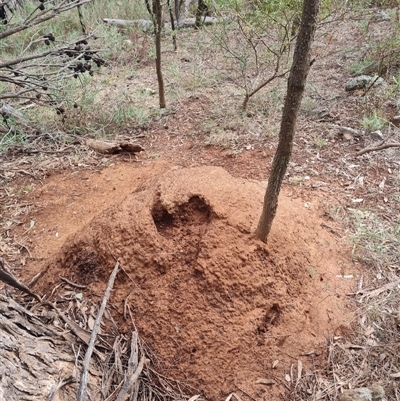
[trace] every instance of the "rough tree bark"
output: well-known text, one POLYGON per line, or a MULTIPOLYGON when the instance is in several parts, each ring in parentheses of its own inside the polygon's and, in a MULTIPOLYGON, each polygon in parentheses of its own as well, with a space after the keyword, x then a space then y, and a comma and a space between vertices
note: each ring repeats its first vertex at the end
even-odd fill
POLYGON ((320 0, 304 0, 300 28, 296 44, 293 58, 293 62, 288 80, 287 92, 282 117, 279 135, 279 143, 273 161, 271 173, 269 178, 264 200, 263 210, 256 231, 256 236, 266 243, 271 229, 273 220, 276 214, 279 193, 287 168, 291 156, 297 117, 304 91, 307 77, 311 64, 310 58, 311 50, 311 45, 313 41, 317 22, 317 18, 320 4, 320 0))

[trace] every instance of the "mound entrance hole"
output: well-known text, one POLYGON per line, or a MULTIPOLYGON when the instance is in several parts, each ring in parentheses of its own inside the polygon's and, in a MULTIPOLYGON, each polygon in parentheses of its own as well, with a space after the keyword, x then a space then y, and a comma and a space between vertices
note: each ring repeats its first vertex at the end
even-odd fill
POLYGON ((258 334, 262 334, 268 332, 270 326, 275 326, 279 325, 281 318, 282 314, 282 310, 279 304, 277 303, 273 303, 273 304, 269 309, 264 315, 262 318, 262 320, 257 329, 258 334))
POLYGON ((79 244, 74 246, 64 255, 62 264, 63 264, 66 272, 68 272, 67 276, 72 280, 80 284, 86 285, 95 281, 104 279, 105 272, 100 258, 94 250, 85 248, 83 244, 79 244))
POLYGON ((156 202, 152 210, 152 216, 158 232, 163 236, 169 238, 175 237, 180 231, 186 227, 192 227, 208 225, 211 219, 211 211, 210 206, 206 203, 204 199, 198 196, 192 196, 187 202, 179 206, 170 213, 160 202, 156 202))
POLYGON ((152 216, 156 227, 159 234, 169 241, 164 245, 169 248, 169 253, 173 255, 173 260, 182 262, 185 265, 189 265, 197 259, 201 248, 200 244, 209 224, 212 218, 212 210, 205 200, 199 196, 192 196, 187 202, 178 206, 173 211, 167 211, 160 201, 157 201, 152 208, 152 216))

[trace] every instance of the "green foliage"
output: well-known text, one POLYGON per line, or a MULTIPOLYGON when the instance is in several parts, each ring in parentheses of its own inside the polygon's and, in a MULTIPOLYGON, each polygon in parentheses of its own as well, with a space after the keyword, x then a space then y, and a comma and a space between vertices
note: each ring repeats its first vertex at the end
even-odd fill
POLYGON ((313 137, 313 140, 314 144, 318 149, 322 149, 323 147, 327 145, 327 143, 326 139, 320 136, 317 135, 313 137))
POLYGON ((369 132, 373 132, 374 131, 383 129, 386 124, 386 122, 383 118, 379 117, 376 111, 374 111, 371 115, 364 117, 362 121, 361 122, 363 129, 369 132))
POLYGON ((375 65, 374 61, 366 57, 367 58, 365 58, 361 60, 356 60, 352 63, 346 68, 349 72, 355 75, 359 75, 368 74, 370 70, 371 71, 375 69, 374 66, 375 65))
POLYGON ((381 21, 382 15, 375 11, 367 13, 363 9, 364 17, 359 24, 359 29, 362 36, 360 56, 347 68, 356 74, 365 74, 372 75, 376 74, 382 76, 390 74, 396 74, 400 66, 400 26, 398 18, 399 10, 385 10, 385 18, 389 18, 388 21, 381 21), (378 34, 380 24, 385 23, 385 35, 378 34))
MULTIPOLYGON (((34 130, 41 132, 48 132, 57 128, 70 133, 91 133, 100 131, 109 124, 126 124, 131 121, 133 126, 140 126, 149 121, 147 110, 130 105, 124 104, 118 110, 99 97, 99 81, 89 75, 98 71, 96 64, 92 63, 90 72, 76 74, 65 62, 72 59, 57 55, 43 58, 33 62, 28 67, 24 66, 26 72, 49 77, 53 74, 54 79, 46 85, 45 92, 39 95, 28 95, 28 99, 35 101, 41 106, 46 105, 51 107, 29 107, 23 117, 19 110, 16 116, 7 115, 7 122, 0 121, 1 131, 6 133, 0 136, 0 152, 18 143, 24 143, 26 137, 25 133, 34 130), (104 105, 107 109, 104 113, 99 111, 104 105)), ((103 18, 137 19, 148 16, 143 2, 97 0, 80 6, 81 18, 76 8, 64 12, 47 21, 4 38, 0 42, 0 61, 7 61, 48 51, 80 39, 82 35, 82 22, 87 33, 94 33, 90 48, 102 48, 102 57, 106 59, 111 67, 114 61, 120 66, 129 63, 132 75, 132 66, 147 58, 148 44, 152 39, 130 27, 122 31, 117 27, 105 24, 103 18), (42 35, 53 34, 55 40, 46 43, 42 35)), ((0 26, 0 33, 19 25, 33 12, 36 16, 40 15, 37 0, 28 0, 12 14, 9 14, 9 24, 0 26)), ((0 72, 4 79, 0 83, 0 93, 13 95, 17 86, 7 81, 7 74, 12 74, 6 69, 0 72)), ((18 110, 18 99, 6 98, 7 104, 13 105, 13 109, 18 110)), ((27 102, 23 96, 21 102, 27 102)))
POLYGON ((256 0, 249 6, 246 2, 228 0, 217 3, 217 13, 224 15, 228 14, 231 18, 226 18, 224 23, 219 24, 212 30, 214 45, 222 52, 225 62, 223 68, 225 74, 239 87, 243 90, 246 96, 242 106, 246 110, 248 99, 278 76, 284 76, 289 69, 290 59, 290 52, 299 22, 301 0, 288 0, 276 1, 256 0))
POLYGON ((300 10, 302 4, 302 0, 253 0, 250 5, 248 2, 241 0, 217 0, 215 3, 215 7, 220 11, 226 11, 238 13, 247 13, 250 15, 260 12, 260 13, 273 15, 278 16, 282 16, 285 12, 289 12, 296 11, 300 10))

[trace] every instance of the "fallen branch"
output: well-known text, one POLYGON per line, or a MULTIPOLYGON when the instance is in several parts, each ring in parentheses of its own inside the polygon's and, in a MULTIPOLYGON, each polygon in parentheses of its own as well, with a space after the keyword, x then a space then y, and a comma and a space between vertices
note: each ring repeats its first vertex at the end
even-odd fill
POLYGON ((392 282, 388 283, 377 289, 371 291, 362 295, 360 299, 361 302, 366 297, 370 298, 375 297, 386 291, 389 291, 394 289, 400 285, 400 279, 392 282))
POLYGON ((360 156, 366 153, 382 150, 389 148, 396 147, 400 147, 400 143, 396 143, 382 144, 382 141, 379 145, 372 147, 368 147, 356 152, 355 156, 360 156))
MULTIPOLYGON (((147 32, 153 30, 153 21, 141 19, 137 20, 128 20, 118 19, 104 18, 103 20, 106 24, 124 27, 131 26, 139 27, 142 31, 147 32)), ((196 25, 195 18, 187 18, 179 21, 174 28, 179 29, 195 27, 196 25)), ((217 23, 223 21, 214 17, 205 17, 202 21, 204 25, 212 25, 217 23)), ((165 23, 163 27, 172 29, 171 23, 165 23)))
POLYGON ((89 367, 91 357, 93 352, 97 334, 100 328, 100 325, 103 314, 104 314, 107 303, 112 291, 115 279, 119 270, 119 262, 117 261, 115 265, 114 269, 111 275, 98 313, 95 321, 93 329, 83 363, 81 376, 80 383, 78 391, 77 401, 84 401, 86 396, 87 391, 87 387, 89 367))
POLYGON ((141 145, 133 143, 125 142, 115 143, 117 142, 109 142, 91 139, 86 140, 86 145, 92 149, 100 153, 105 154, 114 154, 122 152, 135 153, 140 152, 145 150, 141 145))

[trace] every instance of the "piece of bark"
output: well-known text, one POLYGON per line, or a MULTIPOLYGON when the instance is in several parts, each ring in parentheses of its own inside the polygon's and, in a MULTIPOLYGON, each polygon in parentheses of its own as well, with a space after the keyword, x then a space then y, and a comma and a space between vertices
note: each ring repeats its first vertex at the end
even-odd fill
POLYGON ((122 142, 120 145, 121 149, 127 152, 132 153, 137 153, 143 151, 144 151, 144 149, 141 145, 127 142, 122 142))
MULTIPOLYGON (((75 374, 75 357, 70 347, 72 340, 68 341, 63 338, 63 333, 56 333, 56 327, 53 327, 51 322, 40 322, 41 317, 32 316, 32 312, 22 307, 16 308, 14 301, 6 297, 0 295, 0 339, 0 368, 2 378, 0 388, 0 399, 7 401, 20 401, 24 400, 47 401, 49 389, 54 389, 63 377, 69 377, 75 374)), ((59 389, 56 399, 60 401, 75 400, 75 387, 67 384, 59 389)), ((99 379, 91 376, 91 384, 99 386, 99 379)))
POLYGON ((87 146, 100 153, 105 154, 114 154, 120 151, 121 150, 120 145, 114 142, 109 142, 97 140, 89 139, 86 142, 87 146))
POLYGON ((100 153, 105 154, 115 154, 124 151, 131 153, 135 153, 140 152, 145 150, 141 145, 127 142, 123 142, 119 143, 115 142, 111 142, 89 139, 86 142, 87 146, 100 153))

